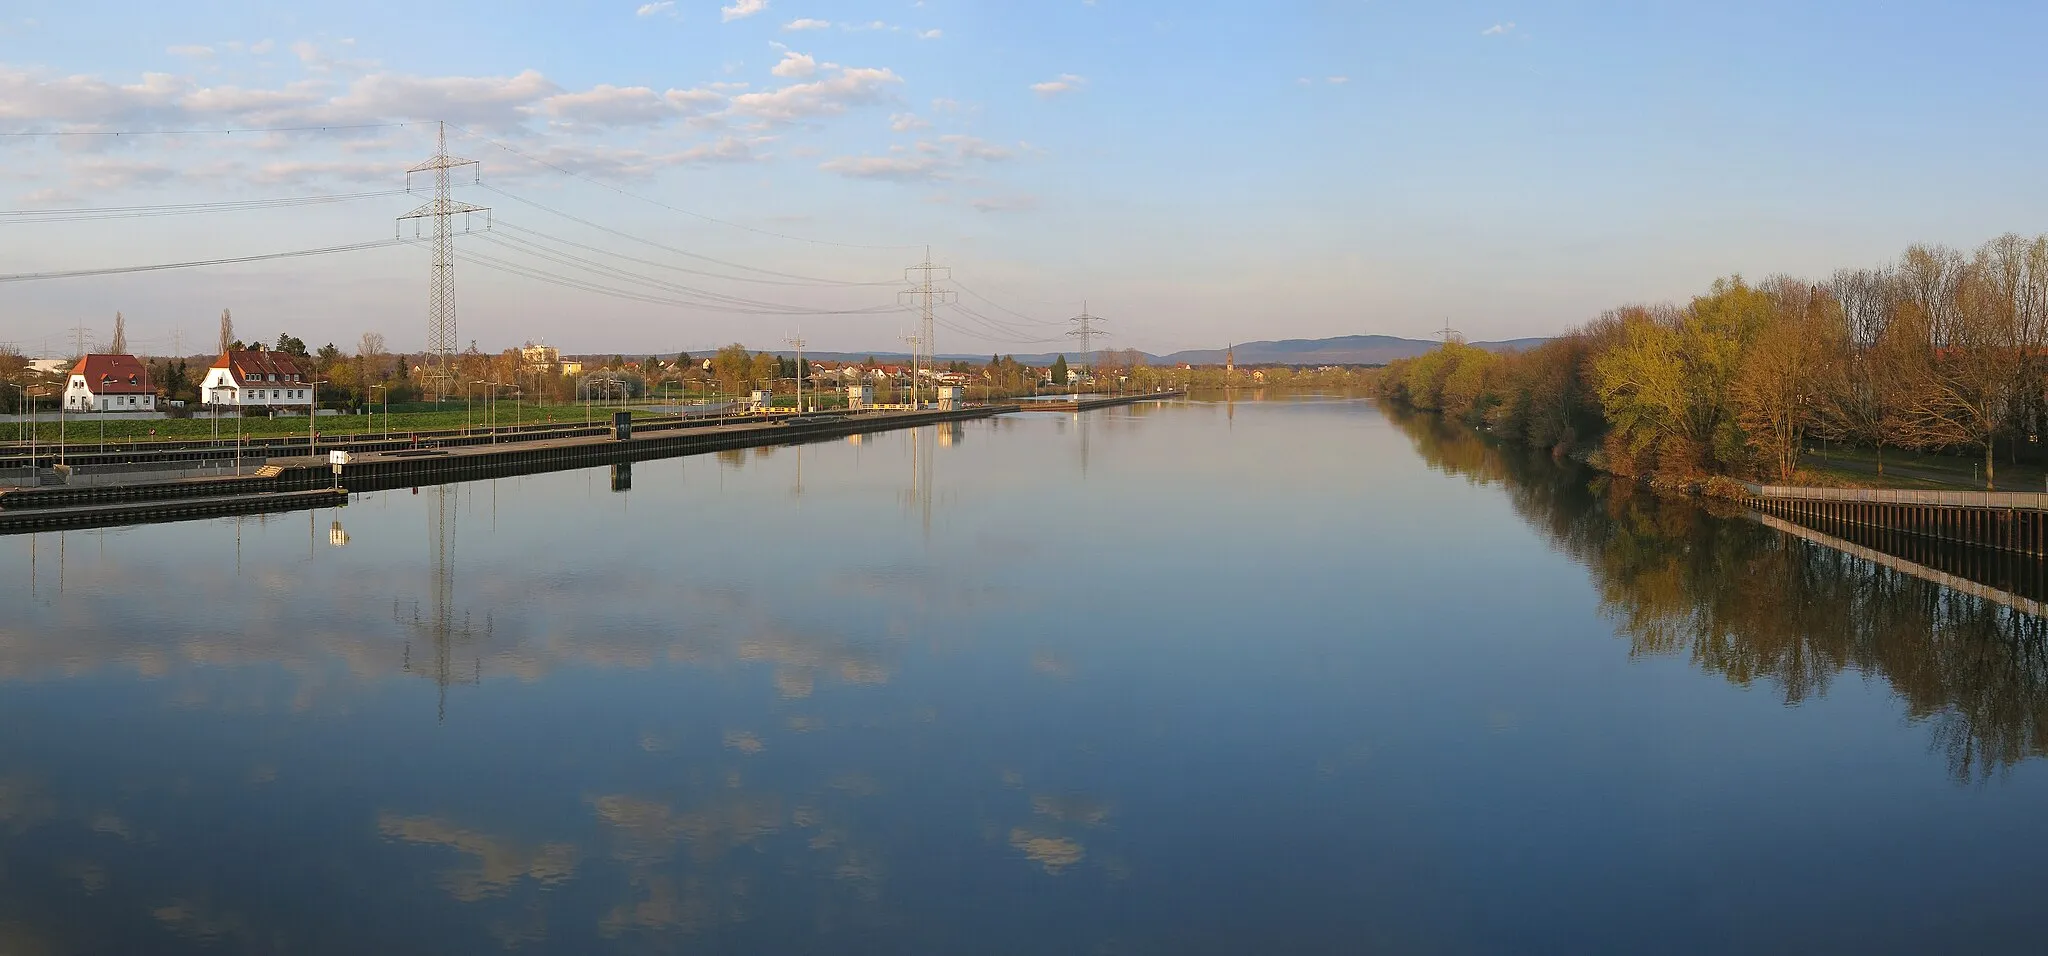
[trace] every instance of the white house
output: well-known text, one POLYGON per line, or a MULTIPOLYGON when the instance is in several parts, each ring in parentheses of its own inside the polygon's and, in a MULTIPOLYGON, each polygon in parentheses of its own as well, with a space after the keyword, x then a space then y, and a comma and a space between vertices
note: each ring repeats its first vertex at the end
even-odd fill
POLYGON ((65 408, 74 411, 155 411, 156 397, 147 380, 147 369, 133 355, 87 354, 74 366, 69 377, 64 399, 65 408))
POLYGON ((236 407, 269 407, 275 409, 290 409, 303 406, 309 413, 315 401, 315 389, 310 373, 290 354, 272 351, 228 351, 216 359, 199 387, 202 404, 236 407))

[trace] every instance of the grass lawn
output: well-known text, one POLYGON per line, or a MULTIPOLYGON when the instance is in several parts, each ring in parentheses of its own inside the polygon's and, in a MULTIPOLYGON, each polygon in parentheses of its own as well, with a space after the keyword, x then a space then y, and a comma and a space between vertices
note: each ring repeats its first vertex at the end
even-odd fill
MULTIPOLYGON (((1868 487, 1915 489, 1984 490, 1982 458, 1931 454, 1887 449, 1884 455, 1884 476, 1877 475, 1877 454, 1871 449, 1829 446, 1823 455, 1818 446, 1801 461, 1802 469, 1844 484, 1868 487)), ((1996 491, 2040 492, 2046 490, 2043 467, 2029 463, 2016 465, 2009 462, 2009 450, 2001 447, 1996 465, 1996 491)))
MULTIPOLYGON (((169 440, 204 440, 214 435, 215 420, 202 415, 187 419, 138 420, 100 420, 89 414, 68 415, 61 426, 67 443, 87 446, 99 442, 103 433, 108 442, 142 439, 169 440)), ((613 408, 599 405, 513 406, 509 401, 497 408, 498 425, 557 423, 609 422, 613 408)), ((488 427, 485 411, 481 404, 470 411, 393 412, 389 417, 389 432, 395 438, 414 431, 488 427)), ((386 416, 375 413, 314 418, 321 436, 382 435, 386 429, 386 416)), ((249 418, 241 421, 241 434, 246 437, 305 437, 308 418, 296 416, 277 418, 249 418)), ((61 425, 54 414, 37 423, 37 441, 57 443, 61 425)), ((0 442, 28 439, 26 422, 0 422, 0 442)), ((218 422, 220 435, 231 440, 236 432, 235 420, 224 418, 218 422)), ((652 414, 628 407, 637 415, 652 414)))

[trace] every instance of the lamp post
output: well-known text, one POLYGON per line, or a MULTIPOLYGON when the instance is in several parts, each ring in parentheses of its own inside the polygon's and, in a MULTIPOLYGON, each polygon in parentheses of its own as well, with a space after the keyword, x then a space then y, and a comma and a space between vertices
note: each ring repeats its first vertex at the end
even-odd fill
POLYGON ((229 389, 235 409, 236 434, 235 439, 236 453, 235 457, 237 478, 241 476, 242 462, 242 418, 243 408, 240 396, 241 387, 237 385, 229 389))
POLYGON ((383 390, 383 439, 388 440, 389 434, 388 386, 382 383, 370 385, 370 390, 383 390))
POLYGON ((309 396, 308 417, 309 423, 308 427, 309 441, 308 445, 309 455, 317 455, 316 441, 317 437, 317 388, 321 385, 328 384, 329 380, 315 380, 308 383, 309 396))

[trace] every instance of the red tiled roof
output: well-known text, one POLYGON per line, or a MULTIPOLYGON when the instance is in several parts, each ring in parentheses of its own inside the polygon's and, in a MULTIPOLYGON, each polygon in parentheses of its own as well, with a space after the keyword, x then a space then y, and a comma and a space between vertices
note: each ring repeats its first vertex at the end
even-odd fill
POLYGON ((83 376, 89 390, 95 394, 145 394, 149 392, 146 380, 146 371, 140 361, 132 355, 88 354, 81 359, 70 373, 74 376, 83 376))
POLYGON ((262 382, 297 383, 310 382, 310 376, 290 354, 276 351, 230 351, 224 353, 213 362, 212 369, 229 368, 238 383, 262 382), (276 375, 275 380, 266 376, 276 375))

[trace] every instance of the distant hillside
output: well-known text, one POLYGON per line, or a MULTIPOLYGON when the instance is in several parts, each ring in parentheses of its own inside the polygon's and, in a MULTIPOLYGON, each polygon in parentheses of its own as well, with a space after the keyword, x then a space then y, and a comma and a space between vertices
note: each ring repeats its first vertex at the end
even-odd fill
MULTIPOLYGON (((1438 346, 1436 341, 1411 339, 1382 335, 1354 335, 1328 338, 1246 342, 1234 345, 1236 363, 1243 365, 1289 364, 1294 365, 1378 365, 1425 353, 1438 346)), ((1221 365, 1225 356, 1223 349, 1182 351, 1166 355, 1143 353, 1147 362, 1154 365, 1221 365)), ((872 355, 877 361, 890 364, 909 364, 909 355, 898 351, 866 353, 830 352, 807 352, 808 357, 822 361, 859 362, 872 355)), ((1549 339, 1539 337, 1470 344, 1491 351, 1516 351, 1538 346, 1549 339)), ((1018 362, 1038 366, 1050 364, 1058 354, 1077 357, 1078 351, 1062 353, 1018 353, 1013 356, 1018 362)), ((941 364, 957 360, 985 363, 990 354, 947 354, 937 357, 941 364)), ((776 354, 793 357, 793 352, 779 349, 776 354)))
MULTIPOLYGON (((1311 340, 1299 339, 1239 343, 1234 346, 1235 362, 1244 365, 1275 364, 1330 365, 1382 364, 1423 354, 1437 347, 1438 342, 1381 335, 1354 335, 1311 340)), ((1224 349, 1178 351, 1155 360, 1161 364, 1215 365, 1224 362, 1224 349)), ((1474 342, 1474 346, 1491 351, 1516 351, 1542 344, 1546 338, 1523 338, 1496 342, 1474 342)))

